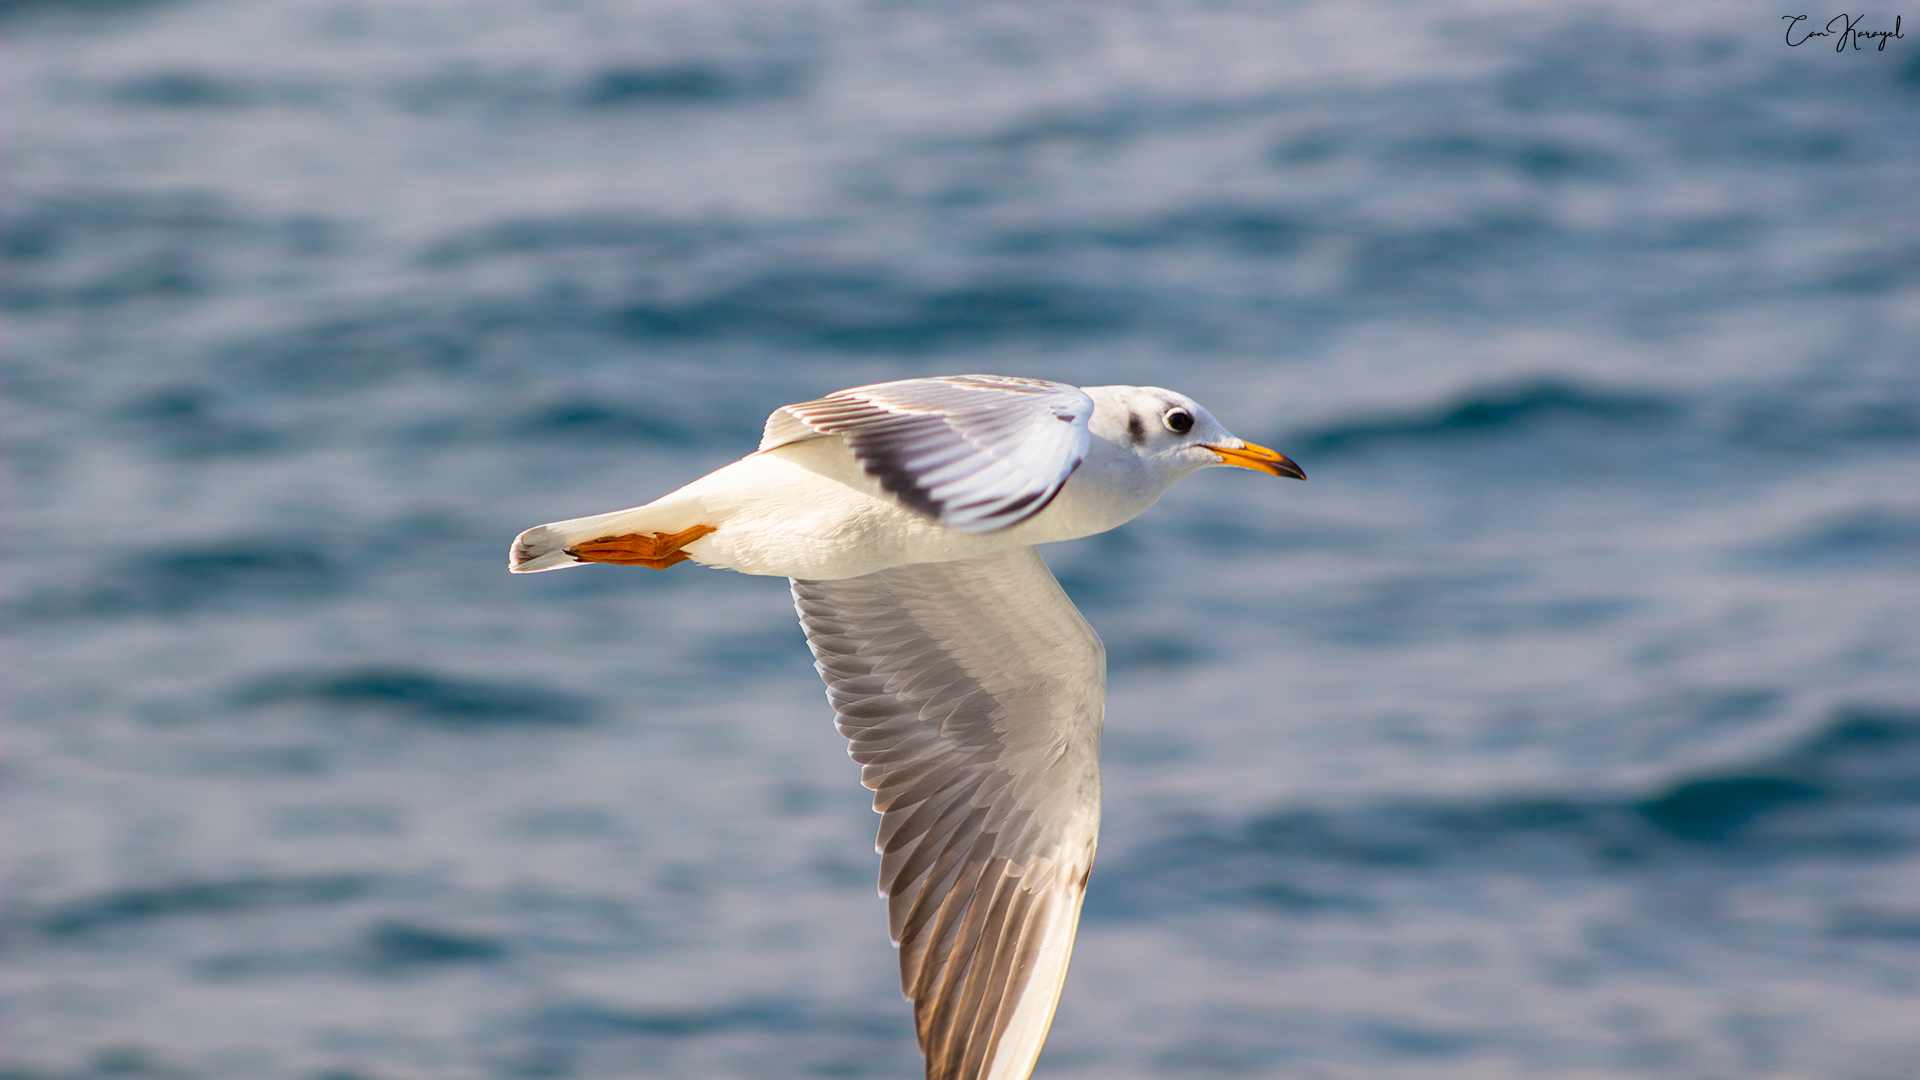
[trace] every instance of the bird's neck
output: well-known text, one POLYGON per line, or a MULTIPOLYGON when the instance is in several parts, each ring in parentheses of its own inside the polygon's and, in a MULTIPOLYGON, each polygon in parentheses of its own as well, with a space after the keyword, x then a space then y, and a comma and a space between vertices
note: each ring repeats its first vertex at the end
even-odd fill
POLYGON ((1165 477, 1134 452, 1095 435, 1090 442, 1087 456, 1046 512, 1048 539, 1070 539, 1101 533, 1128 522, 1154 504, 1176 478, 1165 477))

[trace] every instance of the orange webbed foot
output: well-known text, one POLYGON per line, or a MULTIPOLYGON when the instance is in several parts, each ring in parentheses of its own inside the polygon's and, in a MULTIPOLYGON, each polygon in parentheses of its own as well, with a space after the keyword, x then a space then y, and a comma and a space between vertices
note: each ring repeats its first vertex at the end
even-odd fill
POLYGON ((674 533, 629 534, 601 537, 579 543, 565 550, 577 561, 621 565, 636 565, 662 571, 688 559, 684 546, 716 531, 715 526, 700 524, 674 533))

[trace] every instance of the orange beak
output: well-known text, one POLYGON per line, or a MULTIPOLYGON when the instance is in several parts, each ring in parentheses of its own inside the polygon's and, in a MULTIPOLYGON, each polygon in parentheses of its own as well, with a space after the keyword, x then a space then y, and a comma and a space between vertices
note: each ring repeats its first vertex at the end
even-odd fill
POLYGON ((1204 445, 1219 456, 1221 464, 1261 472, 1278 477, 1288 477, 1304 481, 1308 478, 1303 469, 1288 457, 1267 447, 1252 443, 1244 443, 1238 447, 1204 445))

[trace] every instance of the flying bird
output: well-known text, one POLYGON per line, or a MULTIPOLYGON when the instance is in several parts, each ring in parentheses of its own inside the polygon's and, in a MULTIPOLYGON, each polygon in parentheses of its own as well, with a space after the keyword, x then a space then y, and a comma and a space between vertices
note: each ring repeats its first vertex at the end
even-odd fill
POLYGON ((880 887, 929 1080, 1019 1080, 1033 1073, 1062 990, 1096 846, 1100 808, 1099 742, 1104 716, 1106 661, 1102 644, 1033 548, 1108 531, 1141 514, 1178 480, 1204 467, 1229 466, 1304 480, 1304 471, 1284 455, 1233 435, 1192 399, 1167 389, 1129 386, 1085 387, 1028 378, 969 375, 901 380, 848 389, 773 411, 756 451, 642 507, 535 526, 512 541, 509 570, 530 573, 596 563, 666 569, 688 560, 719 569, 786 578, 837 723, 879 814, 880 887))

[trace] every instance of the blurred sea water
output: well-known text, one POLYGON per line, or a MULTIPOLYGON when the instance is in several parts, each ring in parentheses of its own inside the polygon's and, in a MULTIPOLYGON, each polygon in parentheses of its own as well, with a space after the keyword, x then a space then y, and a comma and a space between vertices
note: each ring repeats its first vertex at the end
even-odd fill
POLYGON ((781 583, 696 570, 507 576, 505 542, 527 524, 642 502, 744 452, 774 405, 889 376, 974 371, 1176 386, 1308 468, 1309 486, 1203 474, 1127 529, 1045 552, 1110 649, 1104 833, 1073 967, 1041 1076, 1913 1076, 1920 1064, 1920 277, 1920 39, 1856 53, 1784 45, 1778 11, 1741 5, 1116 5, 235 3, 230 0, 0 2, 0 452, 6 544, 0 546, 0 1077, 901 1077, 919 1067, 873 887, 872 814, 829 716, 781 583))

